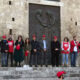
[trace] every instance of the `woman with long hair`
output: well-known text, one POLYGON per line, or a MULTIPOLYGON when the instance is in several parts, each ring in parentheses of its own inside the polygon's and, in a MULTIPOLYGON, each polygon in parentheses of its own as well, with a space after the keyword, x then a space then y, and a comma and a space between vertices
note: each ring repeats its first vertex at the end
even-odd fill
POLYGON ((30 41, 28 37, 27 39, 26 37, 24 46, 25 58, 25 64, 28 65, 30 60, 31 47, 30 41))
POLYGON ((24 45, 24 43, 23 39, 21 35, 19 35, 18 38, 15 43, 16 49, 15 47, 14 56, 15 64, 16 68, 19 62, 19 67, 21 67, 21 63, 24 59, 23 49, 24 45))
POLYGON ((62 65, 63 67, 66 61, 66 66, 68 66, 68 58, 70 51, 70 46, 69 39, 66 37, 65 37, 63 42, 62 43, 61 47, 62 49, 62 65))

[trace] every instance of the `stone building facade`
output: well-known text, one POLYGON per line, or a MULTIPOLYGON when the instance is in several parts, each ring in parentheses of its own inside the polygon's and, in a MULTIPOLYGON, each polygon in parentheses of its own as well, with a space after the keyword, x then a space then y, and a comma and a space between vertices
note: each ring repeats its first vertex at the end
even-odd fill
POLYGON ((71 40, 73 35, 77 35, 78 36, 78 40, 80 40, 80 17, 79 19, 80 13, 80 0, 60 0, 60 2, 58 2, 51 0, 52 1, 48 0, 50 1, 46 0, 0 0, 0 36, 3 36, 1 35, 6 34, 8 36, 9 33, 11 32, 13 35, 16 40, 16 37, 19 35, 23 35, 23 37, 28 37, 29 35, 29 3, 47 5, 56 6, 60 6, 61 10, 60 11, 61 17, 60 15, 61 19, 61 39, 64 40, 62 39, 66 36, 70 38, 71 40))

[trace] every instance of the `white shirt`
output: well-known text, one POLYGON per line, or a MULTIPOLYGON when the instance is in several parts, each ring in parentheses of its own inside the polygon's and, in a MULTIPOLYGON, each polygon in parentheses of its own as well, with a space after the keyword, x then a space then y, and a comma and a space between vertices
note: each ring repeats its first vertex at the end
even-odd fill
MULTIPOLYGON (((75 46, 74 47, 74 52, 77 52, 77 46, 75 46)), ((76 42, 74 40, 75 45, 76 45, 76 42)))
POLYGON ((12 46, 12 42, 9 42, 8 45, 11 46, 12 46))
POLYGON ((43 48, 46 49, 46 40, 43 40, 43 48))

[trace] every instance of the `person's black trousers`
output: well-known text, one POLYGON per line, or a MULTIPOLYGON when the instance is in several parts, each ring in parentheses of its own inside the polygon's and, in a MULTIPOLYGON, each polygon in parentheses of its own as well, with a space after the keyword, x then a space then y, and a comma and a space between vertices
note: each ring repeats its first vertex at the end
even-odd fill
POLYGON ((11 67, 13 67, 13 53, 8 53, 7 58, 7 65, 8 67, 9 57, 10 56, 11 67))
POLYGON ((37 57, 38 57, 37 53, 33 53, 35 54, 31 54, 30 57, 30 66, 35 65, 37 68, 37 61, 38 63, 37 57))
POLYGON ((48 66, 48 57, 47 52, 44 52, 44 50, 41 54, 41 66, 46 65, 44 66, 48 66))
POLYGON ((56 53, 52 53, 52 65, 54 68, 54 66, 58 67, 59 65, 59 54, 55 52, 56 53))

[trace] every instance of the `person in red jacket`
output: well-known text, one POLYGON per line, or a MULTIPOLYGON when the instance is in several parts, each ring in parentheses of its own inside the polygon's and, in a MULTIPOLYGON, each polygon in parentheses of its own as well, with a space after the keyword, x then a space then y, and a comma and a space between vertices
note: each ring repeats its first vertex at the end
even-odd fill
POLYGON ((70 47, 71 57, 71 67, 76 67, 76 62, 78 51, 78 42, 75 35, 74 37, 73 35, 73 39, 70 44, 71 48, 70 47))
POLYGON ((63 80, 64 78, 64 74, 66 74, 66 72, 64 71, 60 71, 58 72, 57 73, 57 78, 58 76, 59 80, 63 80))
POLYGON ((68 58, 70 51, 70 46, 69 39, 66 37, 65 37, 63 42, 62 43, 61 47, 62 49, 62 66, 64 66, 66 60, 66 66, 68 66, 68 58))
POLYGON ((11 67, 13 67, 13 58, 14 46, 14 40, 13 42, 11 34, 8 40, 8 45, 9 47, 7 59, 7 65, 8 63, 9 56, 10 56, 11 62, 11 67))
POLYGON ((79 54, 80 52, 80 41, 78 44, 79 54))

